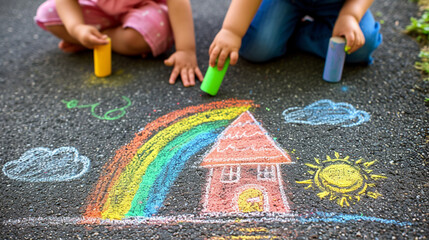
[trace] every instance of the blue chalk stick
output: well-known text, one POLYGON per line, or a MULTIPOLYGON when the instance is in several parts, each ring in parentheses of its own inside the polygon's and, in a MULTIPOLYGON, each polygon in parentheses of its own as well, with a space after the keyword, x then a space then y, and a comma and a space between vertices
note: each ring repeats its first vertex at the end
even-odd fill
POLYGON ((345 58, 345 45, 346 43, 344 38, 340 37, 332 37, 330 40, 326 57, 324 71, 323 75, 323 79, 328 82, 340 82, 343 70, 345 58))

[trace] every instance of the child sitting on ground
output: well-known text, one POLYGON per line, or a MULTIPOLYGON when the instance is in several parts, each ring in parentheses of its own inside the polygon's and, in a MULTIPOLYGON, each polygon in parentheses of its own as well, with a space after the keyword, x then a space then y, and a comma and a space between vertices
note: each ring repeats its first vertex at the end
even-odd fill
POLYGON ((371 55, 381 42, 380 25, 374 19, 369 8, 374 0, 232 0, 221 29, 214 39, 209 49, 209 63, 213 68, 218 60, 218 69, 222 69, 226 58, 230 57, 231 66, 237 63, 239 54, 246 59, 255 62, 263 62, 284 55, 288 49, 296 49, 312 53, 324 58, 326 57, 329 39, 334 36, 345 37, 347 46, 350 49, 346 58, 346 62, 353 63, 361 62, 371 64, 373 60, 371 55))
POLYGON ((107 44, 107 37, 111 38, 112 50, 120 54, 127 55, 141 55, 145 57, 148 53, 157 56, 166 51, 175 43, 176 52, 163 62, 168 66, 174 66, 168 83, 174 84, 179 74, 185 87, 195 85, 195 75, 202 82, 203 76, 198 66, 195 48, 194 29, 190 0, 47 0, 38 9, 35 21, 41 27, 61 39, 58 47, 65 52, 75 52, 86 49, 91 49, 98 45, 107 44))

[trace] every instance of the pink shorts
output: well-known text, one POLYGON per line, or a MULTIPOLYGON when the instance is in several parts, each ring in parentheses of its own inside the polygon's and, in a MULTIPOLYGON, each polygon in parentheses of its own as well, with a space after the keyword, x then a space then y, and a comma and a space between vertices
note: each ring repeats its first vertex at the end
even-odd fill
MULTIPOLYGON (((161 54, 170 48, 173 44, 174 40, 168 16, 167 6, 163 3, 158 3, 151 1, 131 9, 124 14, 116 15, 109 15, 101 10, 94 1, 88 0, 79 0, 83 13, 85 23, 96 27, 101 31, 105 29, 121 26, 124 28, 133 28, 141 34, 150 47, 153 55, 154 56, 161 54)), ((55 0, 48 0, 39 6, 35 20, 38 25, 43 29, 46 30, 46 26, 58 25, 62 25, 62 22, 56 11, 55 0)))

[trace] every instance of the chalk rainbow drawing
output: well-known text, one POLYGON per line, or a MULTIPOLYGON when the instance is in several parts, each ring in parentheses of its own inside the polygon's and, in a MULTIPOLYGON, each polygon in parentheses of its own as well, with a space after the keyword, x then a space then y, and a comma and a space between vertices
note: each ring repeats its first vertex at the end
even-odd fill
POLYGON ((104 168, 93 193, 89 196, 88 203, 84 217, 89 218, 116 219, 123 219, 129 217, 150 217, 157 213, 175 180, 186 164, 187 160, 210 144, 214 143, 221 132, 230 122, 251 108, 257 106, 251 101, 232 99, 189 107, 169 113, 146 125, 131 142, 117 151, 114 157, 104 168))
POLYGON ((289 155, 273 141, 264 128, 256 120, 248 110, 242 114, 221 133, 216 143, 203 159, 201 166, 209 169, 207 182, 203 204, 203 212, 216 213, 241 213, 274 212, 285 213, 290 212, 288 201, 284 191, 283 182, 280 165, 291 162, 289 155))
POLYGON ((370 189, 375 187, 375 181, 386 177, 382 175, 372 174, 373 171, 369 167, 373 165, 376 161, 376 160, 368 162, 361 158, 355 161, 351 160, 349 156, 341 159, 339 153, 335 152, 335 159, 328 156, 326 160, 321 160, 315 157, 315 164, 304 164, 313 169, 307 172, 313 175, 312 179, 297 181, 296 182, 300 184, 307 184, 306 189, 316 186, 321 192, 316 195, 321 198, 329 197, 329 200, 336 201, 338 205, 345 207, 360 201, 361 196, 368 196, 375 199, 382 195, 376 190, 371 192, 370 189))
POLYGON ((347 103, 336 103, 330 100, 320 100, 303 108, 295 107, 290 108, 286 109, 283 113, 284 118, 287 123, 295 123, 315 125, 329 124, 330 125, 337 125, 341 124, 342 127, 350 127, 359 125, 365 122, 370 120, 370 116, 367 112, 363 111, 357 110, 351 105, 347 103))
POLYGON ((7 162, 2 169, 4 174, 8 177, 15 180, 31 182, 51 182, 68 181, 79 178, 87 172, 90 166, 90 160, 84 156, 80 156, 77 150, 72 147, 63 147, 53 150, 47 148, 39 147, 26 151, 18 160, 7 162))

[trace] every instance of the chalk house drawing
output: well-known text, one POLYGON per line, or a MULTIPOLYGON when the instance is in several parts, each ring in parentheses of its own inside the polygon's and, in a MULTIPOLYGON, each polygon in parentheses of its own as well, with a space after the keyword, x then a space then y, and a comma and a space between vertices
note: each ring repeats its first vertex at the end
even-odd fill
POLYGON ((54 182, 67 181, 79 178, 87 172, 90 166, 90 160, 84 156, 80 156, 77 150, 73 147, 63 147, 53 150, 47 148, 39 147, 26 151, 18 160, 7 162, 3 167, 3 173, 8 177, 15 180, 31 182, 54 182))
POLYGON ((286 109, 283 113, 284 118, 287 123, 294 123, 314 125, 320 125, 324 124, 333 125, 339 125, 343 127, 350 127, 359 125, 370 120, 370 114, 364 111, 357 110, 351 105, 347 103, 336 103, 330 100, 320 100, 303 108, 295 107, 290 108, 286 109))
POLYGON ((230 125, 222 132, 216 143, 203 159, 201 166, 209 169, 207 183, 203 202, 204 212, 217 213, 246 212, 280 212, 285 213, 290 211, 289 205, 284 190, 280 165, 291 163, 289 155, 275 143, 262 126, 255 119, 248 110, 242 114, 230 125))
POLYGON ((373 174, 370 168, 376 161, 367 162, 363 158, 354 161, 348 156, 341 159, 339 153, 335 152, 335 159, 328 156, 326 160, 321 160, 315 157, 315 164, 306 163, 306 165, 312 169, 307 172, 314 176, 310 179, 296 182, 298 183, 307 185, 306 189, 316 187, 321 191, 316 195, 322 199, 326 197, 332 201, 336 201, 341 207, 349 206, 360 201, 361 196, 367 196, 375 199, 382 195, 376 190, 371 190, 376 186, 375 181, 386 177, 382 175, 373 174))

